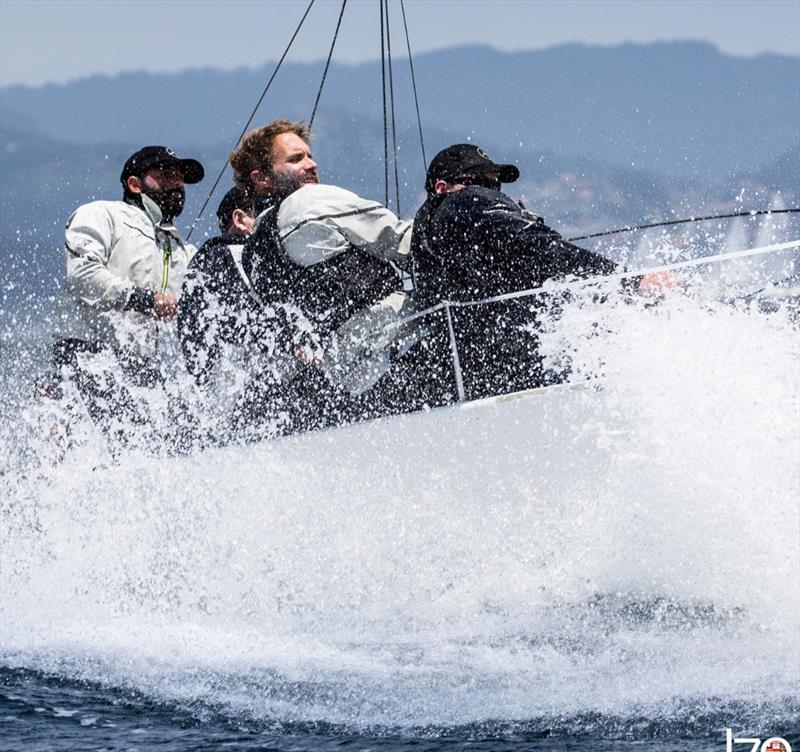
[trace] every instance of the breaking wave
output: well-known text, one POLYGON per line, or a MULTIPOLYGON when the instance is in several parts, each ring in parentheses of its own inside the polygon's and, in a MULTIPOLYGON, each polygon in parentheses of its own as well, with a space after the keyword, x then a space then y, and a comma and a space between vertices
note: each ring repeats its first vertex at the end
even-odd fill
POLYGON ((38 672, 179 707, 198 719, 221 717, 252 726, 322 724, 340 728, 445 734, 454 728, 605 733, 646 739, 676 727, 718 738, 723 726, 787 735, 797 725, 800 653, 800 461, 800 365, 796 308, 701 294, 699 284, 686 295, 671 292, 658 305, 624 299, 610 291, 575 297, 543 335, 542 346, 556 367, 570 366, 573 382, 518 398, 503 398, 179 457, 130 452, 112 461, 91 436, 51 462, 46 425, 59 417, 21 396, 9 378, 2 430, 2 662, 6 672, 38 672))

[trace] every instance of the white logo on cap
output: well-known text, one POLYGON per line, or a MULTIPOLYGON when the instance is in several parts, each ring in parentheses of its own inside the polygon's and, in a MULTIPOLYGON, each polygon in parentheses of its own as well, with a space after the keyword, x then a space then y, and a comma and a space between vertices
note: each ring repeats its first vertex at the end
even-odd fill
POLYGON ((169 148, 166 148, 166 153, 171 156, 176 156, 175 152, 169 148))
POLYGON ((491 159, 487 153, 479 147, 477 150, 478 155, 490 161, 491 161, 491 159))

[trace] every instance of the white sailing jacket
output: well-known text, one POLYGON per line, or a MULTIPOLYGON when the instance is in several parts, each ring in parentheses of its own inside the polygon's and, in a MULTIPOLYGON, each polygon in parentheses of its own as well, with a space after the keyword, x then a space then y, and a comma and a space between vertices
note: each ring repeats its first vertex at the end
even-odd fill
POLYGON ((152 317, 126 308, 136 288, 179 295, 188 263, 197 250, 194 246, 184 242, 173 225, 163 221, 159 207, 146 196, 142 196, 144 209, 124 201, 96 201, 80 206, 68 220, 65 234, 66 256, 66 297, 71 310, 65 318, 65 326, 60 335, 92 342, 110 342, 121 337, 140 355, 151 356, 157 350, 158 324, 152 317))
MULTIPOLYGON (((356 249, 399 271, 410 267, 412 223, 399 218, 380 203, 366 199, 337 186, 320 184, 304 186, 287 197, 280 205, 276 219, 278 239, 287 257, 298 266, 308 269, 308 279, 313 297, 315 276, 313 269, 336 257, 356 249)), ((352 311, 323 344, 320 366, 330 380, 355 394, 371 387, 389 366, 388 350, 402 333, 401 328, 388 326, 400 320, 408 311, 406 294, 397 290, 388 290, 386 297, 362 309, 352 311)), ((358 299, 358 280, 353 279, 352 298, 358 299)), ((362 269, 356 268, 353 274, 358 278, 362 269)), ((369 275, 368 269, 362 267, 365 275, 369 275)), ((348 284, 341 280, 343 290, 348 284)))
POLYGON ((336 186, 321 184, 304 185, 281 202, 277 218, 280 241, 289 258, 301 266, 310 266, 355 248, 359 249, 381 260, 393 262, 404 267, 410 256, 412 222, 400 219, 380 203, 360 197, 356 194, 336 186))

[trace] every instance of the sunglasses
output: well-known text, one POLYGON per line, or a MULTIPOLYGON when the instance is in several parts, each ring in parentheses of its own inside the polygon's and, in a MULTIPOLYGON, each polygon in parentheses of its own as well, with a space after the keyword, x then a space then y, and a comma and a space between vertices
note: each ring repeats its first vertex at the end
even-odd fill
POLYGON ((498 178, 494 178, 487 175, 478 175, 464 175, 453 178, 450 182, 457 184, 461 184, 465 186, 478 186, 497 191, 501 190, 501 182, 498 178))

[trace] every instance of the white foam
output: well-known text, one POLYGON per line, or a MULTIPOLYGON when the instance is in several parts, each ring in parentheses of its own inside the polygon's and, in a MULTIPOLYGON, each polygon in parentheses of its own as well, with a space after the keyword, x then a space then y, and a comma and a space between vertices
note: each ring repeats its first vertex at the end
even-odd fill
POLYGON ((702 296, 671 296, 654 308, 615 302, 569 306, 543 345, 555 355, 567 348, 575 377, 602 376, 601 385, 446 409, 181 458, 125 455, 117 465, 104 465, 90 441, 38 477, 3 477, 2 648, 6 664, 42 668, 136 689, 167 700, 207 702, 259 718, 396 724, 453 723, 598 711, 623 715, 654 707, 659 713, 696 698, 770 703, 794 695, 799 677, 786 669, 800 662, 799 425, 797 328, 785 314, 719 304, 702 296))

